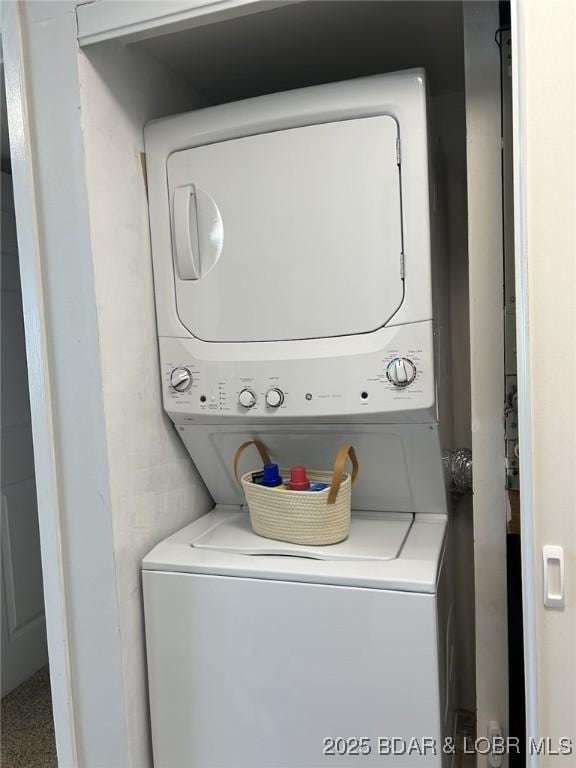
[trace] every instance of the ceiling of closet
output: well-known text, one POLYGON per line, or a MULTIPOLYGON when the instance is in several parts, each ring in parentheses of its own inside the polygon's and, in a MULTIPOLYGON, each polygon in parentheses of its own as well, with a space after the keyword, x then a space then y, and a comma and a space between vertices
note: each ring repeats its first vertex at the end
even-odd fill
POLYGON ((281 4, 276 8, 134 43, 182 75, 211 103, 221 103, 314 84, 421 66, 427 70, 432 93, 439 94, 460 91, 464 88, 462 4, 453 0, 308 0, 304 2, 281 4))

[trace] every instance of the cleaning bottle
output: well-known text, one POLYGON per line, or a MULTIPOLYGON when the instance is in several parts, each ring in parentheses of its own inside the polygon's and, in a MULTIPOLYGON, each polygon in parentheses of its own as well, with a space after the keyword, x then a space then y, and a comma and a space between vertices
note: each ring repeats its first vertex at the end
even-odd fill
POLYGON ((282 478, 279 472, 278 464, 264 464, 263 469, 263 476, 260 483, 264 486, 281 490, 285 489, 282 478))
POLYGON ((310 482, 308 479, 306 469, 304 466, 298 465, 291 468, 290 472, 291 476, 287 486, 288 490, 301 491, 306 491, 310 489, 310 482))
POLYGON ((306 467, 298 465, 291 468, 291 477, 286 486, 288 490, 299 491, 323 491, 329 487, 329 483, 317 482, 310 482, 307 476, 306 467))

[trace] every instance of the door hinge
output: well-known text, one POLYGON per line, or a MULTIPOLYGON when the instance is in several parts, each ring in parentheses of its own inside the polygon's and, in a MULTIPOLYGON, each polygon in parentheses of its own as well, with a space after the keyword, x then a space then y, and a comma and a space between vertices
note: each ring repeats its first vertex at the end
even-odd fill
POLYGON ((400 139, 399 136, 396 140, 396 147, 397 165, 401 165, 401 154, 400 139))

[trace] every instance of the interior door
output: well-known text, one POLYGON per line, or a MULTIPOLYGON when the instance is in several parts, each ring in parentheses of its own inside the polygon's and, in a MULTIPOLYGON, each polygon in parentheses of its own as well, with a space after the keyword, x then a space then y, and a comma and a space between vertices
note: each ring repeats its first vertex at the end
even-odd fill
POLYGON ((1 307, 1 453, 2 457, 1 560, 2 622, 1 691, 3 696, 47 663, 47 651, 39 538, 25 345, 14 216, 10 177, 2 173, 1 203, 2 208, 1 247, 2 298, 1 307))
POLYGON ((556 765, 576 767, 576 511, 576 349, 574 343, 576 312, 574 289, 576 281, 574 203, 576 192, 576 62, 574 46, 576 7, 572 2, 546 4, 512 3, 512 54, 514 145, 515 237, 520 479, 520 523, 524 628, 524 663, 526 687, 526 734, 529 740, 525 764, 531 768, 556 765), (548 371, 561 371, 553 384, 548 371), (554 256, 552 270, 549 254, 554 256))
POLYGON ((198 147, 172 154, 168 161, 168 180, 171 208, 177 310, 182 323, 199 339, 214 342, 266 341, 317 338, 371 332, 385 325, 402 303, 403 287, 401 272, 402 232, 400 179, 397 158, 398 125, 391 116, 376 116, 277 131, 198 147))

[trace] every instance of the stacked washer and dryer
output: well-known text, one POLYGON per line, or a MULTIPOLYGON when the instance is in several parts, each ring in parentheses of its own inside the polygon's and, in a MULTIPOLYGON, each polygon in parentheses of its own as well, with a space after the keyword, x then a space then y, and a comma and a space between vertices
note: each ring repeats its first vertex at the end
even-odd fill
MULTIPOLYGON (((151 123, 145 131, 158 329, 164 406, 215 501, 214 509, 155 547, 142 563, 153 749, 156 768, 311 768, 323 765, 447 766, 452 756, 443 753, 442 739, 452 733, 454 674, 453 632, 447 555, 448 505, 442 459, 442 303, 434 286, 447 283, 435 247, 435 197, 431 182, 425 74, 421 69, 308 88, 215 107, 151 123), (281 464, 329 469, 340 444, 354 444, 361 469, 354 488, 351 533, 346 542, 324 547, 306 547, 261 538, 252 532, 244 498, 232 471, 235 452, 244 441, 258 437, 281 464)), ((243 471, 258 466, 257 454, 243 458, 243 471)))

